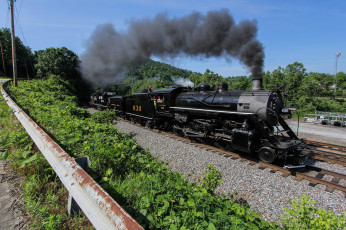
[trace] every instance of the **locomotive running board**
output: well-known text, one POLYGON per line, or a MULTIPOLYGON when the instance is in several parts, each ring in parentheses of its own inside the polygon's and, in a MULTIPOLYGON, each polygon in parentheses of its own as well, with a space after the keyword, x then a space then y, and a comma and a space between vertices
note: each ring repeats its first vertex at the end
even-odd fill
POLYGON ((150 120, 153 120, 153 118, 143 116, 131 113, 127 113, 127 115, 130 115, 138 117, 143 118, 150 120))
POLYGON ((212 110, 200 109, 192 108, 176 107, 169 107, 172 109, 177 110, 194 111, 200 111, 213 113, 217 113, 232 114, 250 115, 255 115, 255 113, 251 113, 237 112, 230 111, 216 110, 212 110))

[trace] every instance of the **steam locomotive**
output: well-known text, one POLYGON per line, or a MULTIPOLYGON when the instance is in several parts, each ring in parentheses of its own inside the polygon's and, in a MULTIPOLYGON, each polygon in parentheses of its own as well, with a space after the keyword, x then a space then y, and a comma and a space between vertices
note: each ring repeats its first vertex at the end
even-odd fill
POLYGON ((95 94, 91 96, 91 105, 101 108, 115 109, 118 116, 141 124, 160 129, 171 130, 176 134, 206 143, 209 143, 229 149, 240 151, 247 154, 257 154, 260 160, 269 163, 280 159, 286 165, 300 165, 299 159, 307 154, 304 141, 298 138, 287 124, 284 118, 290 118, 291 112, 297 108, 284 106, 280 90, 262 90, 261 81, 254 80, 252 90, 246 91, 229 91, 227 83, 219 83, 216 90, 212 90, 209 85, 204 84, 195 89, 182 87, 162 89, 138 93, 131 96, 115 96, 110 93, 95 94))

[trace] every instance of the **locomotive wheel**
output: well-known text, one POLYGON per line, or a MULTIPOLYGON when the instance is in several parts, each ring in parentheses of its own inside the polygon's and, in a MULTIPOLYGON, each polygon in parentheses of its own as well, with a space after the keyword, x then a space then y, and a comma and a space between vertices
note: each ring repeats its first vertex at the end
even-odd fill
POLYGON ((268 147, 262 147, 259 151, 258 155, 260 160, 267 163, 271 163, 274 162, 274 161, 276 157, 275 151, 272 149, 268 147))

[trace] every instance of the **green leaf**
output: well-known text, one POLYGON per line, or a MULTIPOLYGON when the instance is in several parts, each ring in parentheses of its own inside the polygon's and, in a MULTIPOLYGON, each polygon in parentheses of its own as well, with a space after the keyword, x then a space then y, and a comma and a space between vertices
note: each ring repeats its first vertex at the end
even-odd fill
POLYGON ((22 162, 20 168, 22 168, 34 161, 38 159, 40 157, 38 156, 40 155, 36 154, 32 156, 28 159, 22 162))
POLYGON ((141 209, 140 212, 142 215, 146 216, 147 212, 147 209, 141 209))
POLYGON ((192 207, 195 206, 194 200, 191 198, 187 201, 188 206, 192 207))
POLYGON ((7 150, 1 153, 0 154, 1 158, 0 156, 0 159, 5 160, 7 160, 10 155, 10 152, 7 150))
POLYGON ((108 168, 105 175, 108 176, 112 174, 113 173, 113 169, 112 168, 108 168))
POLYGON ((208 228, 208 230, 216 230, 216 228, 214 224, 213 223, 209 223, 208 228))
POLYGON ((203 212, 196 212, 195 216, 198 217, 203 217, 203 212))

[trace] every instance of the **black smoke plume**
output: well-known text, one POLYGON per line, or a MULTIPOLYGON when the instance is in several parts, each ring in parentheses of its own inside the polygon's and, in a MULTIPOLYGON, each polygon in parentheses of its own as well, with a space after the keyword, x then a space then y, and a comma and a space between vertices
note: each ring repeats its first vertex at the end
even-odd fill
POLYGON ((205 15, 195 12, 187 16, 180 18, 169 18, 164 14, 158 14, 154 19, 145 19, 131 22, 126 33, 121 33, 115 30, 114 26, 110 24, 98 25, 87 44, 87 51, 82 55, 81 69, 83 74, 86 78, 99 85, 112 82, 123 81, 124 73, 128 66, 150 57, 153 56, 165 58, 168 57, 173 58, 179 55, 206 57, 218 57, 222 56, 229 60, 233 58, 237 58, 248 67, 255 79, 262 78, 264 53, 262 44, 256 39, 257 33, 257 25, 255 21, 242 21, 237 24, 227 10, 210 11, 205 15))

